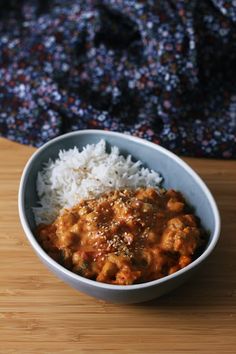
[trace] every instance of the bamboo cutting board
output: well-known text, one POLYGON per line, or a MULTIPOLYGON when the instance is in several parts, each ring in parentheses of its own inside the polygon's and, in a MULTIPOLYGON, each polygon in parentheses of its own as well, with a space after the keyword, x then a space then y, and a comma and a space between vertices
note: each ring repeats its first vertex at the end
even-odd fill
POLYGON ((76 291, 59 280, 45 268, 34 253, 24 235, 18 218, 17 195, 20 176, 25 163, 33 152, 33 148, 10 142, 0 138, 0 314, 0 354, 67 353, 113 353, 141 354, 152 353, 178 354, 188 353, 224 354, 236 352, 236 162, 198 159, 185 159, 200 175, 206 182, 216 198, 222 216, 222 231, 220 240, 216 249, 202 269, 187 283, 170 294, 148 303, 133 305, 115 305, 96 300, 76 291))

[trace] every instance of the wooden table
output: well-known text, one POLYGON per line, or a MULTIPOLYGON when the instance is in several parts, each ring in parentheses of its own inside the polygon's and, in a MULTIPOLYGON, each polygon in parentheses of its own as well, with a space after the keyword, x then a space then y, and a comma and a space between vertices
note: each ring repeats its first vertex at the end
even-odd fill
POLYGON ((220 240, 216 249, 206 264, 189 282, 170 294, 152 302, 135 305, 115 305, 96 300, 73 289, 66 285, 49 272, 36 256, 23 233, 18 217, 17 202, 17 195, 20 176, 24 165, 35 149, 14 143, 0 138, 0 314, 0 354, 15 353, 19 354, 46 353, 143 353, 163 353, 167 354, 180 353, 198 353, 217 354, 236 353, 236 185, 236 162, 187 158, 185 159, 204 179, 213 193, 219 206, 222 218, 222 231, 220 240))

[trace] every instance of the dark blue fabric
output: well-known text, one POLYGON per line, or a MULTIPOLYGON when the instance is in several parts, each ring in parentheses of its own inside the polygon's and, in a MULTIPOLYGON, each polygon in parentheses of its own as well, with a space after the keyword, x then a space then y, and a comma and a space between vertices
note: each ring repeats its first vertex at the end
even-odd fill
POLYGON ((193 0, 134 1, 130 0, 110 1, 55 0, 49 1, 9 1, 0 2, 0 127, 1 135, 25 144, 39 145, 62 133, 78 129, 96 128, 124 132, 141 137, 162 145, 179 154, 195 156, 230 158, 236 158, 236 1, 211 0, 201 1, 193 0))

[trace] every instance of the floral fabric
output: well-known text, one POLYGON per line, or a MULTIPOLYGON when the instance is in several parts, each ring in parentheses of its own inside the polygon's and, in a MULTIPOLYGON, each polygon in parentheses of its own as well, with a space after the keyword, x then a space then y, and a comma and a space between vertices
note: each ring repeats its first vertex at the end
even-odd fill
POLYGON ((210 0, 201 1, 176 0, 144 1, 122 0, 99 1, 89 0, 14 1, 8 0, 0 3, 0 135, 19 142, 38 146, 60 134, 79 129, 104 129, 132 134, 154 142, 182 155, 227 158, 236 158, 236 1, 210 0))

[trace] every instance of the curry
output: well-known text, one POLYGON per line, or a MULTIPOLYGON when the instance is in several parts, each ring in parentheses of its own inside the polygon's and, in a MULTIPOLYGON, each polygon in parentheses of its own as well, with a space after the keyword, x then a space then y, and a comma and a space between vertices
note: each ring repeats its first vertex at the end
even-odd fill
POLYGON ((173 190, 157 190, 153 188, 140 188, 136 189, 129 189, 117 190, 106 193, 95 199, 84 200, 72 208, 64 211, 51 225, 40 225, 37 229, 37 237, 44 250, 54 259, 68 269, 84 277, 106 283, 121 285, 126 285, 151 281, 171 274, 183 268, 192 262, 206 242, 206 233, 202 228, 198 219, 190 210, 181 193, 173 190))

